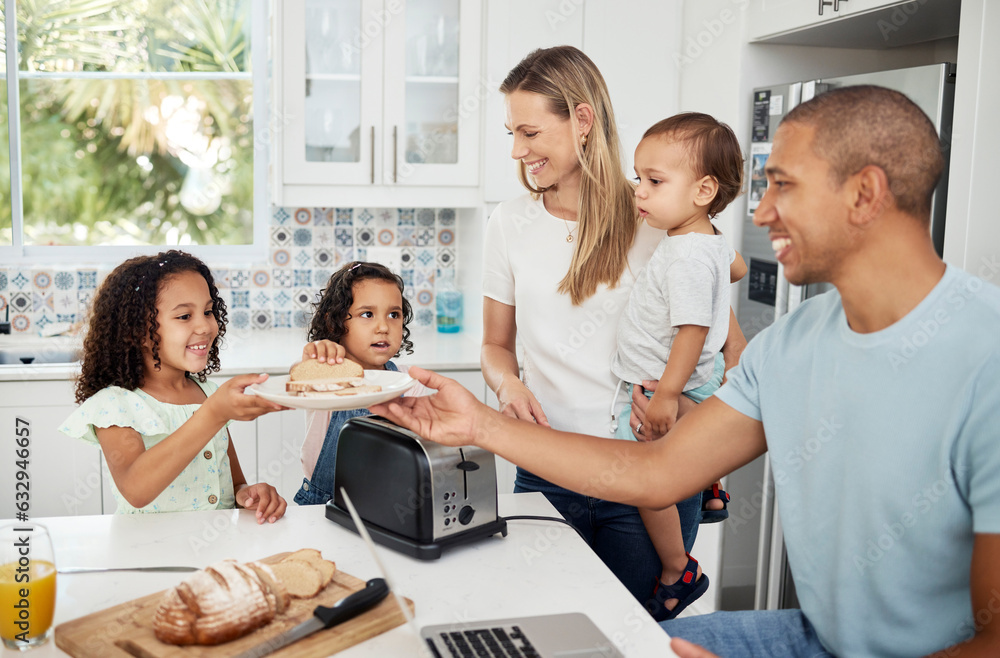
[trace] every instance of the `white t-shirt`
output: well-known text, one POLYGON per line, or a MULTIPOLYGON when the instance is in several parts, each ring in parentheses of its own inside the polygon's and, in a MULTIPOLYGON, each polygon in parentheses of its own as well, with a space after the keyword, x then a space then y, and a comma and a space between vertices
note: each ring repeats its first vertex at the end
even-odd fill
POLYGON ((685 391, 697 388, 708 382, 714 370, 716 354, 721 350, 728 334, 730 301, 730 266, 735 254, 721 234, 712 235, 692 233, 670 237, 661 241, 647 265, 639 274, 618 327, 618 348, 611 368, 615 375, 630 383, 640 383, 643 379, 659 380, 663 373, 675 337, 680 326, 695 325, 709 328, 697 365, 685 387, 685 391))
MULTIPOLYGON (((616 349, 617 326, 636 276, 645 265, 665 233, 642 223, 628 256, 628 266, 615 289, 599 286, 597 292, 577 307, 572 304, 569 295, 558 293, 559 283, 568 272, 575 244, 566 242, 567 223, 547 212, 540 198, 536 200, 527 194, 499 205, 489 219, 485 235, 483 288, 485 296, 501 303, 514 306, 518 338, 523 350, 524 382, 538 400, 551 425, 556 429, 608 437, 612 436, 610 410, 618 382, 611 370, 611 361, 616 349)), ((622 392, 619 405, 626 400, 622 392)))

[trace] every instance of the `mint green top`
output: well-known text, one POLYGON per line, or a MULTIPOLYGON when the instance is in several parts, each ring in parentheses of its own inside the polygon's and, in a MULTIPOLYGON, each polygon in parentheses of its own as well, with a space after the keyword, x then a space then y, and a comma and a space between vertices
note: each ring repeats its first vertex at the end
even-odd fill
MULTIPOLYGON (((197 404, 178 405, 160 402, 140 389, 132 391, 113 386, 102 390, 82 403, 66 420, 58 430, 69 436, 99 446, 95 429, 116 426, 132 428, 140 434, 147 450, 180 428, 201 405, 197 404)), ((137 508, 129 504, 119 491, 105 464, 104 469, 118 506, 116 513, 127 514, 222 509, 235 508, 234 488, 228 455, 229 439, 228 424, 210 438, 202 450, 160 495, 145 507, 137 508)), ((208 397, 219 387, 211 382, 198 383, 208 397)))

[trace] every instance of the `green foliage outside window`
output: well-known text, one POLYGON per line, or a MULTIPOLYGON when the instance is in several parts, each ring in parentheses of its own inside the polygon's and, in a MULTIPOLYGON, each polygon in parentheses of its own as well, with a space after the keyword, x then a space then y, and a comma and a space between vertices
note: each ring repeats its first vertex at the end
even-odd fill
MULTIPOLYGON (((205 1, 201 0, 24 0, 17 2, 20 73, 21 170, 25 244, 95 245, 102 244, 247 244, 252 242, 253 178, 252 83, 250 77, 250 0, 205 1)), ((10 203, 0 209, 0 231, 10 232, 10 203)), ((9 173, 0 169, 0 196, 9 194, 9 173)), ((6 149, 7 131, 2 130, 0 148, 6 149)))

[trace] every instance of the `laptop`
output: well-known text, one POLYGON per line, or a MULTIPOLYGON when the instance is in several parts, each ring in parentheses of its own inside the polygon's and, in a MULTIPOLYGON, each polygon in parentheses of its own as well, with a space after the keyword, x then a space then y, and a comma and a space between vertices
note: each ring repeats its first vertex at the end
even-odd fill
POLYGON ((622 654, 586 614, 580 613, 565 613, 432 625, 417 629, 409 608, 401 599, 376 550, 372 540, 345 490, 341 489, 345 504, 360 535, 364 540, 382 577, 386 580, 409 624, 425 644, 420 646, 419 655, 435 658, 456 658, 465 656, 507 658, 625 658, 622 654))

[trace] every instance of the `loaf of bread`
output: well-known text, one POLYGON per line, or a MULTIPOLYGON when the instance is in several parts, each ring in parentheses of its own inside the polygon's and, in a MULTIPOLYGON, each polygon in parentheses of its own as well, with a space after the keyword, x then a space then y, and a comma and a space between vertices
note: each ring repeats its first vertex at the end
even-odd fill
POLYGON ((176 645, 215 645, 238 638, 268 623, 289 604, 289 593, 268 566, 261 563, 241 564, 231 560, 225 560, 190 575, 176 587, 168 590, 155 614, 153 625, 155 637, 163 642, 176 645))
POLYGON ((302 549, 287 556, 280 562, 270 565, 259 562, 241 563, 231 560, 222 561, 190 575, 176 587, 166 592, 154 616, 153 626, 155 636, 162 642, 175 645, 215 645, 241 637, 267 624, 288 608, 291 598, 312 598, 331 582, 336 570, 335 563, 323 559, 321 553, 314 549, 302 549))
POLYGON ((380 392, 382 387, 375 385, 365 385, 363 366, 346 358, 342 363, 321 363, 315 359, 307 359, 292 366, 290 370, 289 379, 286 383, 286 393, 304 397, 321 397, 351 395, 380 392))

